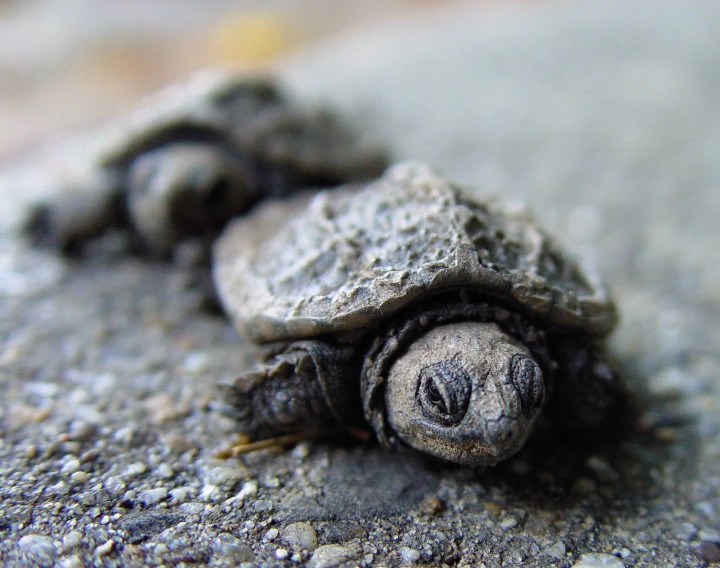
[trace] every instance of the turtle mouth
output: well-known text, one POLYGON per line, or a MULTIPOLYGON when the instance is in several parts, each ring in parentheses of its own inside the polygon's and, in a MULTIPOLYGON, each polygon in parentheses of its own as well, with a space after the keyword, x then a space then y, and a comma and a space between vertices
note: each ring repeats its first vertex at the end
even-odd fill
MULTIPOLYGON (((438 429, 436 424, 429 420, 416 422, 412 431, 398 433, 406 447, 417 449, 442 460, 473 467, 482 466, 493 466, 513 456, 522 448, 526 441, 534 419, 525 424, 504 419, 498 427, 503 433, 498 435, 488 434, 487 430, 493 430, 493 426, 478 428, 474 433, 462 433, 458 426, 438 429)), ((411 415, 405 414, 406 418, 411 419, 411 415)))

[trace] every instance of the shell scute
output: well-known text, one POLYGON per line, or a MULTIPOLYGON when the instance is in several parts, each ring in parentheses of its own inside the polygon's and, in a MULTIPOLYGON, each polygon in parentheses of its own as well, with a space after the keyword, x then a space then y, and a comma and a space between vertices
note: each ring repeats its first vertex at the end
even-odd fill
POLYGON ((423 166, 403 164, 390 169, 379 179, 363 187, 354 186, 317 195, 306 210, 295 217, 284 231, 265 241, 256 235, 263 223, 263 211, 235 223, 216 246, 215 279, 226 308, 241 329, 255 342, 283 340, 359 329, 386 318, 423 297, 435 295, 451 289, 467 289, 552 326, 599 337, 607 335, 615 324, 615 309, 601 284, 590 280, 572 259, 561 252, 524 209, 505 208, 496 200, 471 200, 458 188, 423 166))

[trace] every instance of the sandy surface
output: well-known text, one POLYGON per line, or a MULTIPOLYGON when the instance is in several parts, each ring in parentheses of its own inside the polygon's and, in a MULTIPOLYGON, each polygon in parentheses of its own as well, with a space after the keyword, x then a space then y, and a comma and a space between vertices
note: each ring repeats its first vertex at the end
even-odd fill
MULTIPOLYGON (((218 414, 214 383, 249 366, 252 355, 227 322, 198 310, 199 297, 178 268, 107 255, 72 264, 26 250, 6 235, 0 249, 0 556, 5 564, 34 566, 133 565, 399 566, 416 564, 464 566, 700 566, 720 553, 720 232, 716 217, 720 209, 720 112, 719 4, 706 0, 658 3, 634 0, 592 6, 579 2, 509 7, 454 7, 439 15, 373 27, 353 36, 330 40, 285 62, 282 72, 289 86, 310 100, 330 100, 392 146, 398 157, 424 158, 474 188, 528 201, 544 224, 583 257, 594 260, 615 291, 624 319, 611 345, 643 407, 649 431, 615 448, 593 448, 585 453, 552 446, 530 450, 495 470, 440 467, 409 456, 386 454, 373 447, 317 441, 229 460, 212 457, 232 440, 233 424, 218 414)), ((7 208, 19 208, 18 189, 41 175, 32 169, 1 180, 7 208)))

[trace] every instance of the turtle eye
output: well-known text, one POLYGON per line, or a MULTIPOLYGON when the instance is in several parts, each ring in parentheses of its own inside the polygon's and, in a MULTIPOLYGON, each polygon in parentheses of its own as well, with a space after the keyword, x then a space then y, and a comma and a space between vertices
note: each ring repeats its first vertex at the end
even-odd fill
POLYGON ((446 403, 433 379, 429 378, 426 385, 427 394, 427 398, 429 402, 437 408, 440 413, 444 414, 448 414, 448 408, 446 403))
POLYGON ((519 394, 523 412, 528 416, 540 407, 543 401, 544 395, 544 383, 542 373, 538 366, 531 358, 525 356, 517 355, 511 360, 510 370, 512 382, 519 394))
POLYGON ((469 403, 471 388, 471 380, 469 375, 458 361, 454 359, 447 361, 442 361, 422 369, 420 373, 416 399, 424 415, 430 419, 446 426, 453 426, 460 422, 465 414, 469 403))

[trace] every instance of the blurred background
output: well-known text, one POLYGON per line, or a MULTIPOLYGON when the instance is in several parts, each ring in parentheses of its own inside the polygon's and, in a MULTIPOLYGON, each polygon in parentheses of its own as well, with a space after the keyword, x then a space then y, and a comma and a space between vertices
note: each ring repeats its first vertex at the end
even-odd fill
POLYGON ((232 0, 64 0, 0 0, 0 165, 27 152, 49 136, 96 123, 102 118, 116 115, 133 104, 141 95, 188 74, 192 70, 214 64, 240 69, 270 69, 286 56, 320 41, 382 21, 398 19, 463 3, 448 0, 232 0))

